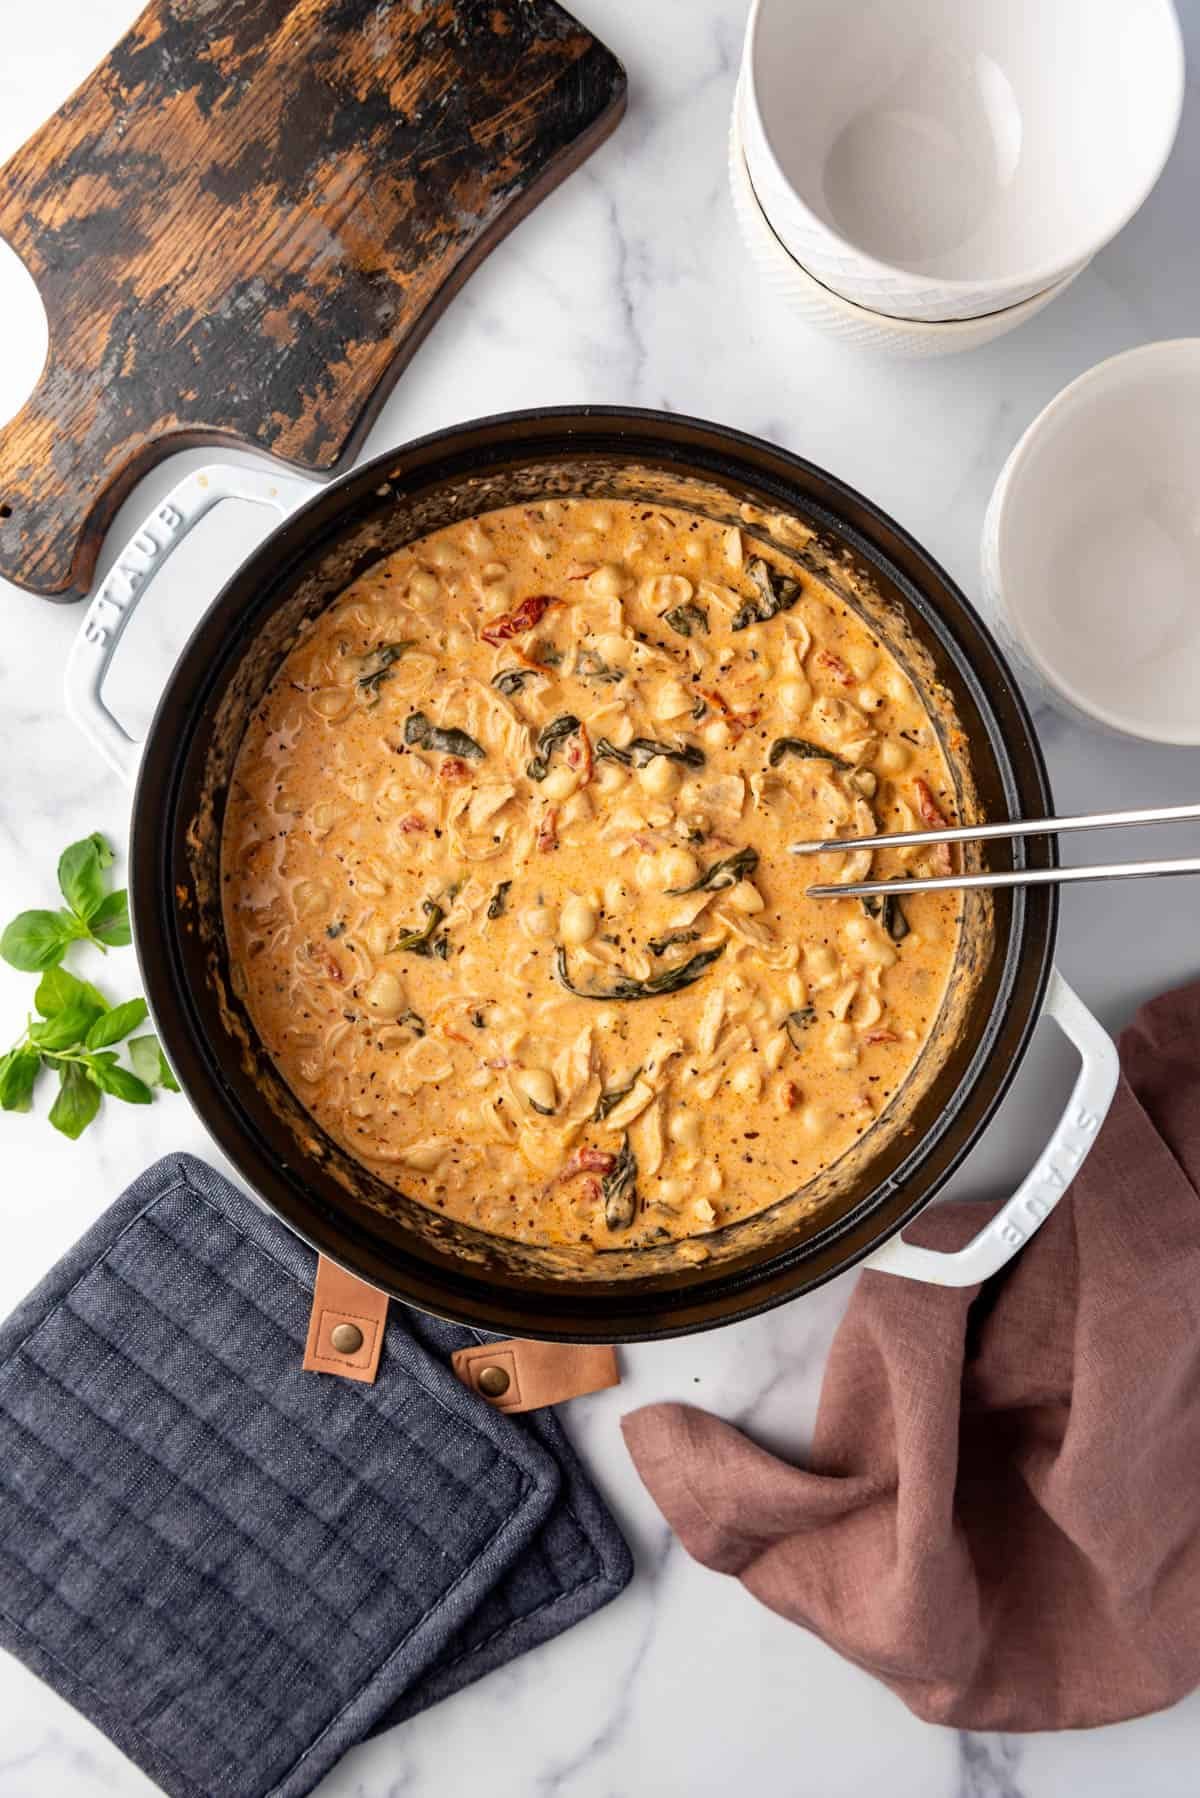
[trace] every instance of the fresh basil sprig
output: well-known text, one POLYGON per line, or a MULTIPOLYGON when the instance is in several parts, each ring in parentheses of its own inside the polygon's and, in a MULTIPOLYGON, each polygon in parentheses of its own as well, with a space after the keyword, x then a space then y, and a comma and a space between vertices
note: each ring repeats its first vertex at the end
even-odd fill
POLYGON ((58 864, 58 882, 68 910, 22 912, 0 936, 0 952, 13 966, 42 975, 33 996, 37 1017, 29 1016, 23 1036, 0 1061, 0 1110, 30 1111, 38 1079, 45 1070, 58 1075, 59 1090, 49 1112, 50 1124, 74 1140, 95 1118, 104 1094, 137 1105, 151 1102, 153 1088, 179 1089, 155 1035, 131 1036, 148 1014, 145 1000, 139 997, 112 1006, 97 987, 59 966, 71 941, 90 941, 103 951, 131 941, 126 891, 105 893, 103 875, 114 857, 104 838, 95 833, 65 850, 58 864), (123 1066, 114 1044, 126 1042, 131 1066, 123 1066))
POLYGON ((58 863, 58 883, 68 907, 57 910, 33 910, 20 913, 0 935, 0 955, 13 966, 25 972, 41 972, 59 965, 72 941, 89 941, 105 953, 109 947, 123 946, 132 941, 126 891, 104 892, 103 872, 112 864, 112 852, 104 838, 96 832, 65 849, 58 863))

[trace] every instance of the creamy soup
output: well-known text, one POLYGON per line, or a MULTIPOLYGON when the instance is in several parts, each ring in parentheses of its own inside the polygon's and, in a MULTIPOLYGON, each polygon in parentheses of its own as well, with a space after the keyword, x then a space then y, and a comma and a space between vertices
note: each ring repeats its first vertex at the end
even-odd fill
POLYGON ((370 569, 312 624, 284 661, 246 732, 228 798, 222 863, 225 918, 236 988, 281 1075, 324 1129, 378 1176, 436 1211, 527 1244, 609 1246, 698 1237, 806 1187, 875 1124, 914 1070, 946 994, 961 924, 957 894, 813 901, 806 885, 947 869, 949 850, 861 850, 802 860, 787 853, 794 841, 936 825, 951 811, 952 789, 937 735, 908 676, 859 615, 799 565, 745 533, 681 511, 633 504, 559 500, 495 511, 436 532, 370 569))

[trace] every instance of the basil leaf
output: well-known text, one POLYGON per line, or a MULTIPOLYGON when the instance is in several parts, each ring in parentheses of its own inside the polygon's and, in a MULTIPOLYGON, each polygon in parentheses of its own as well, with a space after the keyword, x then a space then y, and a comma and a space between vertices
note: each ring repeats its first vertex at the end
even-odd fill
POLYGON ((561 946, 557 949, 555 961, 556 976, 564 987, 576 996, 596 1001, 631 1001, 672 995, 695 983, 705 971, 724 954, 725 943, 714 948, 699 952, 685 962, 643 980, 621 973, 617 974, 611 986, 604 989, 589 989, 576 986, 571 981, 566 950, 561 946))
POLYGON ((801 595, 803 590, 800 582, 792 577, 777 573, 761 558, 752 558, 747 564, 747 573, 757 589, 756 597, 745 605, 734 617, 731 628, 735 632, 757 623, 766 622, 781 612, 790 609, 801 595))
POLYGON ((85 999, 71 999, 50 1018, 34 1022, 29 1029, 30 1041, 43 1051, 51 1053, 70 1048, 82 1042, 95 1021, 101 1015, 94 1004, 85 999))
POLYGON ((621 1151, 613 1168, 601 1181, 601 1190, 604 1202, 605 1223, 608 1229, 614 1231, 627 1228, 632 1224, 636 1209, 638 1196, 636 1182, 640 1169, 626 1133, 621 1151))
POLYGON ((41 1057, 37 1050, 23 1044, 0 1059, 0 1109, 8 1111, 28 1111, 31 1106, 34 1085, 41 1066, 41 1057))
POLYGON ((127 946, 132 939, 127 892, 123 889, 107 895, 89 921, 91 933, 101 944, 113 947, 127 946))
POLYGON ((92 1004, 99 1013, 109 1010, 108 1002, 100 991, 90 983, 80 979, 61 966, 46 970, 35 992, 34 1001, 37 1011, 45 1018, 53 1017, 71 1002, 92 1004))
POLYGON ((156 1035, 151 1034, 131 1039, 127 1045, 130 1061, 136 1075, 149 1087, 160 1086, 167 1090, 178 1092, 180 1088, 166 1060, 156 1035))
POLYGON ((49 1113, 49 1122, 63 1134, 76 1140, 93 1120, 101 1103, 100 1091, 81 1065, 75 1062, 67 1062, 59 1066, 60 1090, 49 1113))
POLYGON ((754 872, 758 865, 759 857, 757 850, 748 846, 733 855, 717 862, 699 875, 695 881, 680 889, 667 889, 669 896, 681 896, 699 891, 717 891, 734 885, 754 872))
POLYGON ((99 1049, 122 1040, 143 1022, 148 1014, 148 1009, 145 999, 139 997, 118 1005, 97 1018, 86 1033, 85 1046, 89 1049, 99 1049))
POLYGON ((104 897, 102 871, 112 865, 113 855, 104 838, 96 832, 71 845, 61 855, 58 865, 58 882, 63 895, 74 912, 87 923, 96 913, 104 897))
POLYGON ((572 714, 562 714, 546 725, 539 734, 535 746, 535 755, 528 763, 526 769, 527 776, 536 783, 546 779, 556 748, 580 729, 580 720, 572 714))
POLYGON ((788 755, 803 759, 825 760, 841 770, 849 770, 853 767, 852 763, 830 750, 806 740, 793 737, 781 737, 772 743, 768 756, 768 764, 774 768, 788 755))
POLYGON ((465 732, 456 728, 443 729, 434 725, 423 712, 409 714, 404 727, 405 744, 469 759, 482 760, 486 754, 483 747, 465 732))
POLYGON ((98 1056, 88 1064, 91 1077, 103 1092, 129 1103, 146 1104, 151 1103, 152 1095, 149 1085, 123 1067, 98 1056))
POLYGON ((0 938, 0 955, 14 967, 27 972, 41 972, 57 965, 69 944, 83 934, 83 927, 71 914, 62 911, 32 910, 20 914, 7 927, 0 938))

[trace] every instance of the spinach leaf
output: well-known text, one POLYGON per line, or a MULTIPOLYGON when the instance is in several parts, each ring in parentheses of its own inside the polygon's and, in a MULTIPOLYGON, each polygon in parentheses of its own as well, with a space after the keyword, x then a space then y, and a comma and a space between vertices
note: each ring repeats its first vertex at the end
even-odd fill
POLYGON ((638 1164, 626 1133, 616 1162, 612 1169, 601 1181, 601 1191, 604 1202, 604 1215, 607 1228, 612 1231, 623 1230, 632 1224, 636 1211, 638 1196, 637 1190, 638 1164))
POLYGON ((596 743, 594 754, 596 760, 614 760, 627 767, 642 768, 658 756, 687 767, 700 767, 705 765, 705 754, 697 746, 684 744, 673 745, 647 738, 636 738, 624 749, 616 747, 605 737, 596 743))
POLYGON ((696 930, 677 930, 658 938, 649 940, 647 947, 652 956, 659 958, 671 947, 686 944, 700 940, 702 932, 696 930))
POLYGON ((624 678, 624 671, 609 664, 593 649, 585 647, 580 650, 577 658, 576 671, 578 678, 600 684, 619 684, 624 678))
POLYGON ((716 891, 731 887, 754 872, 758 866, 759 854, 755 848, 747 846, 731 856, 718 861, 700 874, 691 884, 679 889, 667 889, 669 896, 681 896, 700 891, 716 891))
POLYGON ((768 756, 769 766, 776 767, 788 755, 801 759, 826 760, 839 769, 849 771, 854 765, 834 752, 812 742, 794 737, 780 737, 772 743, 768 756))
POLYGON ((757 589, 757 595, 737 612, 732 622, 731 629, 738 632, 753 624, 766 622, 795 604, 803 590, 800 582, 792 577, 777 573, 761 558, 756 557, 747 562, 747 573, 757 589))
POLYGON ((528 681, 538 677, 539 670, 518 667, 502 670, 492 677, 491 684, 505 696, 512 697, 520 693, 528 681))
POLYGON ((370 665, 356 682, 357 689, 366 696, 370 705, 378 702, 380 686, 391 677, 394 663, 400 659, 407 650, 415 646, 417 639, 408 639, 381 645, 370 654, 370 665))
POLYGON ((513 883, 512 879, 499 883, 487 907, 486 915, 488 919, 495 919, 501 917, 506 911, 509 893, 513 883))
POLYGON ((404 727, 405 744, 469 759, 484 760, 486 753, 482 746, 465 732, 456 728, 443 729, 434 725, 423 712, 409 714, 404 727))
POLYGON ((576 996, 596 1001, 632 1001, 672 995, 694 984, 708 968, 723 955, 726 946, 722 944, 712 949, 700 951, 682 964, 665 969, 643 981, 621 972, 616 975, 611 986, 604 989, 589 989, 576 986, 571 981, 566 949, 561 946, 556 950, 555 969, 557 978, 566 989, 576 996))
POLYGON ((910 926, 896 895, 863 895, 862 904, 868 916, 879 919, 884 929, 894 942, 900 943, 909 934, 910 926))
POLYGON ((527 763, 526 772, 530 779, 539 782, 545 779, 557 748, 580 729, 580 720, 574 714, 562 714, 551 721, 542 729, 536 741, 534 758, 527 763))
POLYGON ((663 614, 664 621, 678 634, 686 638, 699 634, 708 634, 709 626, 708 613, 698 605, 688 603, 675 607, 663 614))
POLYGON ((816 1020, 817 1014, 813 1006, 806 1007, 789 1012, 784 1021, 784 1027, 793 1048, 799 1051, 803 1045, 803 1035, 816 1020))
POLYGON ((632 1091, 641 1072, 640 1066, 630 1077, 625 1085, 608 1090, 600 1095, 592 1115, 592 1121, 603 1122, 632 1091))
POLYGON ((428 919, 425 925, 402 934, 391 947, 391 952, 407 952, 427 957, 436 955, 444 959, 450 950, 446 937, 436 938, 436 933, 446 914, 443 908, 434 901, 427 899, 421 905, 428 919))

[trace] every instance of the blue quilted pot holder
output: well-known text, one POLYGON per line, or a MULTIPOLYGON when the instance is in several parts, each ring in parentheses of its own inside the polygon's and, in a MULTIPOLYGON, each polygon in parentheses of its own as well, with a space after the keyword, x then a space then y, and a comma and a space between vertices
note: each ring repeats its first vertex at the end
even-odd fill
POLYGON ((480 1339, 468 1330, 391 1308, 378 1380, 371 1386, 300 1371, 317 1257, 201 1162, 175 1155, 146 1171, 0 1329, 0 1642, 100 1728, 164 1790, 181 1798, 291 1798, 310 1791, 349 1747, 441 1699, 609 1602, 630 1580, 630 1554, 552 1415, 502 1416, 464 1387, 445 1365, 450 1351, 480 1339))

